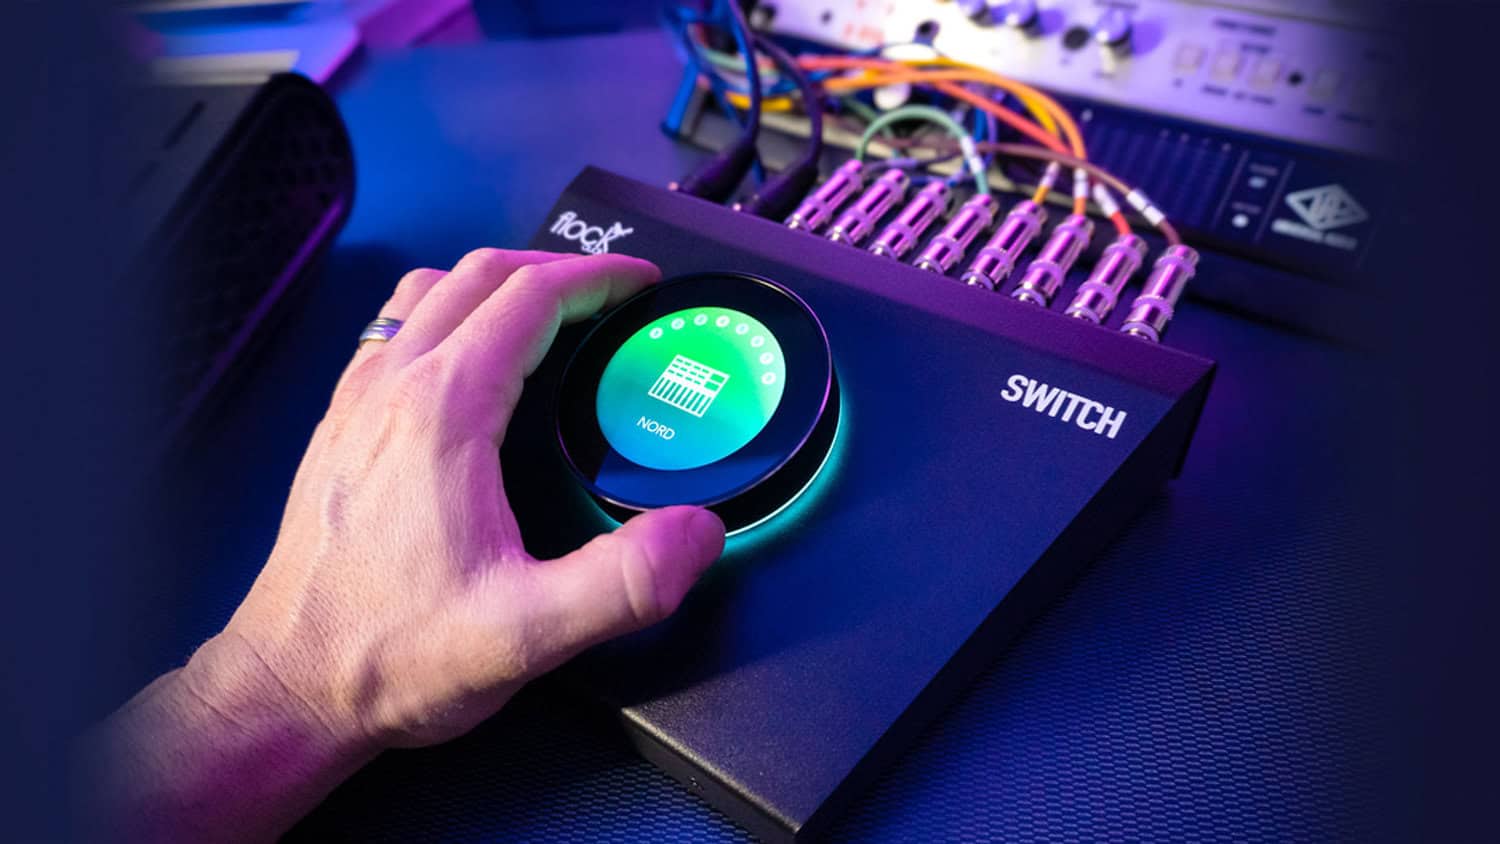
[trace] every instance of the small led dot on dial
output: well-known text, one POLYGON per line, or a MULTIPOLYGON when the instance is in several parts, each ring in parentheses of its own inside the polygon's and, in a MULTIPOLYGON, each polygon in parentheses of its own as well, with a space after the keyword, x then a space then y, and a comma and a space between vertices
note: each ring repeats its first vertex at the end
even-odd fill
POLYGON ((685 321, 681 318, 673 319, 670 325, 673 330, 679 330, 684 327, 685 321))
POLYGON ((660 326, 652 328, 649 334, 651 339, 658 339, 663 336, 663 330, 660 326))
POLYGON ((723 328, 729 325, 730 321, 731 321, 729 317, 725 315, 721 315, 716 318, 715 323, 716 327, 723 328))
POLYGON ((744 323, 738 323, 735 328, 735 333, 741 335, 748 333, 749 329, 748 325, 744 323))
POLYGON ((706 324, 708 320, 707 315, 699 313, 693 320, 695 326, 702 326, 706 324))
POLYGON ((752 347, 759 348, 763 346, 765 342, 765 338, 762 336, 754 336, 750 342, 752 347))

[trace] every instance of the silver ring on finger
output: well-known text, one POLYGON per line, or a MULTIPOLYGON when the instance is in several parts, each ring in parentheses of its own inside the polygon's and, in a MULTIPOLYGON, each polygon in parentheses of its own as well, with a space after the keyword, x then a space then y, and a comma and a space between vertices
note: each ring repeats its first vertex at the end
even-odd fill
POLYGON ((372 321, 364 328, 359 337, 359 344, 362 345, 366 342, 386 342, 395 337, 405 321, 399 319, 382 317, 372 321))

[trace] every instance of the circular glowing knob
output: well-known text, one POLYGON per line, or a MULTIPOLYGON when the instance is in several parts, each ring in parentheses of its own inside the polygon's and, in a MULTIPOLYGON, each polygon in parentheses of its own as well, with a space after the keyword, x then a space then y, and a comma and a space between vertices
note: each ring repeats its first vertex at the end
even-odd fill
POLYGON ((693 504, 714 509, 732 533, 757 524, 780 511, 810 485, 829 453, 838 428, 839 396, 828 340, 812 310, 792 292, 768 280, 740 273, 720 272, 678 278, 649 287, 604 316, 581 342, 563 374, 556 406, 558 439, 564 459, 605 513, 621 521, 640 511, 677 504, 693 504))

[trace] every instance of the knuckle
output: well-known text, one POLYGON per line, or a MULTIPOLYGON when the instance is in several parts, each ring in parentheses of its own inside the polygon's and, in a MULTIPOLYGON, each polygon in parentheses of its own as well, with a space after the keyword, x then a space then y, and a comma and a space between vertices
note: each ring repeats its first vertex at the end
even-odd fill
POLYGON ((451 397, 455 379, 454 366, 448 357, 438 350, 423 355, 404 367, 396 378, 387 402, 388 409, 400 416, 421 420, 433 418, 441 413, 441 409, 451 397))
POLYGON ((482 273, 498 272, 509 263, 507 251, 492 247, 482 247, 466 253, 456 266, 482 273))
POLYGON ((366 394, 378 379, 384 367, 373 353, 354 362, 343 376, 335 395, 335 402, 352 399, 366 394))
POLYGON ((424 293, 446 274, 441 271, 430 268, 419 268, 407 272, 398 282, 395 289, 395 296, 409 296, 424 293))
POLYGON ((559 290, 554 274, 548 271, 544 265, 526 265, 514 272, 502 289, 507 319, 517 319, 527 323, 535 321, 545 321, 555 315, 558 306, 559 290))
POLYGON ((525 264, 514 271, 505 285, 510 288, 513 295, 533 295, 539 291, 544 291, 548 286, 547 274, 544 269, 545 265, 541 264, 525 264))
POLYGON ((656 568, 648 553, 640 545, 609 533, 602 537, 606 553, 617 561, 623 592, 635 621, 641 626, 648 626, 663 620, 671 609, 662 603, 657 586, 656 568))

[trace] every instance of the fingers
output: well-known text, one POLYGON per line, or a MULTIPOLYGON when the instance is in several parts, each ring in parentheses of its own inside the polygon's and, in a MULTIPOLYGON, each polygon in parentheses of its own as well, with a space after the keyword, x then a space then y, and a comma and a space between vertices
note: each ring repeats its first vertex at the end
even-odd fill
MULTIPOLYGON (((392 295, 378 313, 378 317, 408 321, 419 303, 448 273, 437 269, 421 268, 407 273, 398 283, 392 295)), ((384 344, 378 341, 364 341, 359 344, 356 357, 376 351, 384 344)))
POLYGON ((414 270, 406 274, 398 283, 392 295, 379 312, 380 317, 408 320, 420 302, 448 273, 441 270, 424 268, 414 270))
POLYGON ((599 536, 575 552, 530 569, 534 576, 532 628, 545 640, 539 644, 538 664, 555 665, 595 643, 652 625, 673 613, 698 577, 722 554, 726 534, 720 518, 701 508, 681 506, 661 509, 638 515, 612 533, 599 536))
POLYGON ((527 266, 519 270, 475 310, 437 349, 448 358, 464 382, 464 389, 491 411, 478 417, 486 435, 499 442, 526 377, 536 368, 563 324, 586 318, 603 308, 617 303, 660 278, 660 271, 650 262, 621 255, 605 254, 527 266))
POLYGON ((532 251, 515 251, 484 248, 468 253, 454 267, 443 282, 417 303, 398 335, 390 341, 390 353, 406 361, 435 347, 447 337, 482 303, 516 272, 524 267, 574 259, 578 256, 532 251))
POLYGON ((440 343, 481 303, 515 272, 522 267, 572 259, 580 256, 534 251, 517 251, 483 248, 468 253, 448 272, 432 269, 416 269, 402 278, 391 298, 381 310, 379 316, 403 320, 403 324, 396 336, 387 341, 363 341, 336 384, 336 393, 358 380, 357 371, 367 380, 408 362, 440 343))
MULTIPOLYGON (((408 320, 418 304, 448 273, 434 269, 423 268, 411 271, 401 278, 391 296, 378 312, 379 317, 397 319, 404 321, 408 320)), ((379 351, 384 343, 377 341, 362 341, 340 378, 338 386, 342 387, 356 364, 379 351)))

